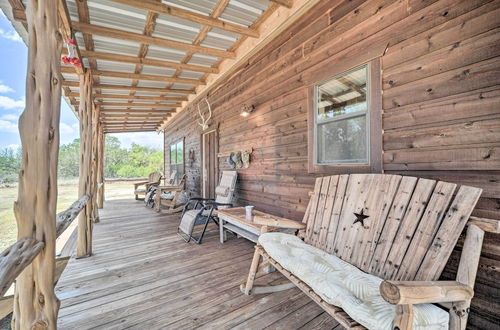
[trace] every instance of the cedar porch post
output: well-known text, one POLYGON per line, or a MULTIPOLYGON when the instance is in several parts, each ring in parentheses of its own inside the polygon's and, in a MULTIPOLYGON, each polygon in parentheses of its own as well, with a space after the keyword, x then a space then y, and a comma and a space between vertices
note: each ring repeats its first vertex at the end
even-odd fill
POLYGON ((19 128, 22 147, 22 158, 19 176, 18 199, 13 205, 18 227, 18 239, 31 238, 44 243, 44 248, 28 267, 17 278, 13 310, 12 329, 56 329, 59 303, 54 291, 55 255, 57 187, 57 167, 59 147, 59 131, 61 88, 60 59, 62 40, 59 30, 59 22, 57 2, 52 0, 29 0, 26 15, 29 35, 28 48, 28 63, 26 83, 26 106, 19 120, 19 128))
POLYGON ((92 254, 92 247, 93 211, 91 177, 92 165, 92 117, 93 113, 92 90, 92 78, 91 71, 87 70, 84 75, 80 75, 80 101, 79 108, 80 130, 80 162, 79 185, 79 196, 90 195, 90 200, 79 215, 78 223, 77 258, 87 257, 92 254))
POLYGON ((104 204, 104 150, 105 142, 104 144, 105 139, 103 127, 102 123, 99 123, 98 136, 98 152, 97 181, 98 185, 97 196, 97 204, 99 209, 102 209, 104 204))
POLYGON ((91 194, 92 212, 92 219, 95 223, 99 223, 99 217, 97 203, 97 195, 98 187, 97 189, 98 163, 98 145, 99 125, 99 121, 100 107, 92 103, 92 151, 91 174, 91 194))

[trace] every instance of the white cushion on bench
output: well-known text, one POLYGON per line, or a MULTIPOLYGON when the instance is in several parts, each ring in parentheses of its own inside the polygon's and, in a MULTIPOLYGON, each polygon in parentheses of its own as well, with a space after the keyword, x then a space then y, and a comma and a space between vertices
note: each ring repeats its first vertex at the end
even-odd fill
MULTIPOLYGON (((384 300, 380 294, 379 289, 382 279, 364 272, 335 256, 305 243, 296 236, 282 233, 273 232, 263 234, 259 237, 258 241, 268 254, 284 268, 299 278, 309 286, 325 301, 330 304, 341 308, 356 321, 369 329, 381 330, 386 329, 390 330, 395 316, 395 307, 384 300)), ((414 329, 448 329, 449 313, 432 304, 414 305, 414 329)))

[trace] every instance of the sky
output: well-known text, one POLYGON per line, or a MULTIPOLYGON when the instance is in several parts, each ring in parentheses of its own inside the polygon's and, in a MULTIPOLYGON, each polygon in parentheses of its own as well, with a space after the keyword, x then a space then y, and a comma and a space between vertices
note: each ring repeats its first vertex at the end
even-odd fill
MULTIPOLYGON (((24 43, 2 11, 0 9, 0 149, 9 148, 18 148, 20 145, 20 141, 18 129, 18 119, 24 108, 25 102, 25 83, 27 64, 27 48, 24 43)), ((60 144, 66 144, 79 137, 79 125, 76 117, 63 98, 61 104, 60 137, 60 144)), ((143 132, 139 133, 126 133, 112 134, 120 139, 123 146, 130 147, 132 142, 161 149, 163 146, 163 134, 159 134, 155 132, 143 132)))

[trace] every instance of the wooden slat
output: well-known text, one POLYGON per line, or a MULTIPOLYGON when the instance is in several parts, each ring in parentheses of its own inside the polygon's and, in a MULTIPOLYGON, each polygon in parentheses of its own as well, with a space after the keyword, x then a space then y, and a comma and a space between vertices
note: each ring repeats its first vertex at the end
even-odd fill
MULTIPOLYGON (((138 87, 122 85, 102 84, 95 85, 95 87, 99 89, 104 89, 132 91, 139 91, 159 93, 169 93, 186 94, 190 94, 194 92, 193 90, 179 89, 170 89, 150 87, 138 87)), ((64 81, 63 86, 76 87, 80 86, 78 82, 68 81, 64 81)))
POLYGON ((443 222, 436 233, 432 242, 416 274, 415 279, 420 280, 437 280, 442 272, 451 253, 458 240, 459 235, 463 230, 481 194, 482 190, 474 187, 461 186, 453 200, 443 220, 443 222))
POLYGON ((395 280, 413 280, 419 268, 421 262, 424 258, 438 229, 445 214, 444 213, 452 198, 457 184, 441 182, 438 182, 427 205, 424 213, 421 221, 416 229, 415 233, 411 239, 411 242, 408 248, 409 252, 402 261, 396 276, 395 280), (427 219, 427 222, 422 220, 427 219))
POLYGON ((127 63, 148 65, 152 66, 169 68, 182 69, 199 72, 212 73, 218 73, 218 69, 216 68, 190 64, 173 62, 162 60, 151 59, 110 53, 90 51, 81 51, 82 56, 88 58, 106 60, 110 61, 127 63))
POLYGON ((342 209, 346 195, 345 194, 349 181, 349 175, 340 175, 337 189, 334 201, 334 207, 333 207, 330 221, 326 238, 326 251, 333 253, 334 249, 335 238, 337 234, 338 227, 342 209))
POLYGON ((138 42, 144 44, 154 45, 162 47, 177 49, 186 51, 226 58, 234 58, 234 53, 217 49, 189 44, 172 40, 149 36, 145 36, 141 34, 110 28, 89 24, 77 22, 71 22, 75 30, 85 33, 123 40, 128 40, 138 42))

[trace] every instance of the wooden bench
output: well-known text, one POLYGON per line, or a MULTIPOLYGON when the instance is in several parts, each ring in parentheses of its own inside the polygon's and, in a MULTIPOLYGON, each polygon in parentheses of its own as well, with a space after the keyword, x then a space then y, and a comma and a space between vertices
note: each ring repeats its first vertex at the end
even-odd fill
MULTIPOLYGON (((255 223, 276 227, 299 229, 299 235, 307 245, 337 257, 366 273, 374 275, 384 280, 380 286, 380 294, 388 303, 396 305, 392 329, 411 329, 413 324, 413 305, 428 303, 440 304, 449 310, 449 329, 465 329, 483 240, 484 231, 499 232, 499 221, 475 218, 470 215, 481 193, 481 189, 444 182, 405 176, 378 174, 351 174, 317 178, 303 222, 282 222, 256 218, 255 223), (456 281, 438 281, 447 261, 461 234, 468 223, 467 232, 458 270, 456 281)), ((351 329, 361 329, 366 328, 355 320, 356 315, 348 315, 344 310, 328 303, 300 278, 277 262, 260 243, 266 235, 277 235, 269 232, 260 236, 246 282, 240 289, 246 294, 270 292, 286 289, 286 285, 275 287, 253 287, 261 262, 269 262, 345 327, 351 329)))

